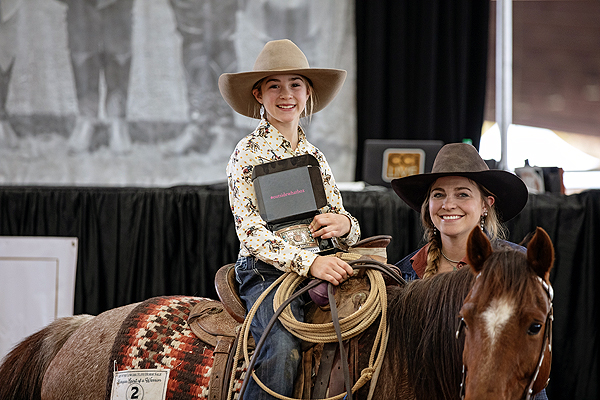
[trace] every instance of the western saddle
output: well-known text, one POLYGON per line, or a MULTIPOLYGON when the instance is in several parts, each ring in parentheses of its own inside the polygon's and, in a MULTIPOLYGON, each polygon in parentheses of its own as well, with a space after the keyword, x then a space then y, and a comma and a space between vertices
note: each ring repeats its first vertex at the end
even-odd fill
MULTIPOLYGON (((214 348, 214 358, 210 381, 208 399, 213 400, 226 400, 228 395, 229 381, 233 365, 233 360, 241 325, 245 321, 246 311, 244 303, 238 295, 238 284, 235 277, 234 264, 227 264, 218 270, 215 277, 215 287, 220 301, 203 299, 192 309, 188 318, 188 325, 197 337, 214 348)), ((328 392, 329 396, 344 392, 344 379, 341 373, 339 354, 336 343, 319 344, 307 343, 303 356, 304 362, 295 386, 294 395, 298 398, 306 399, 313 398, 324 398, 328 392), (313 377, 315 369, 317 374, 315 380, 313 377)), ((370 289, 368 279, 363 277, 348 285, 346 290, 336 290, 336 302, 340 319, 350 315, 362 305, 367 297, 370 289)), ((366 261, 373 260, 383 264, 387 264, 386 249, 391 240, 391 236, 381 235, 361 240, 347 251, 356 254, 366 261)), ((310 301, 306 306, 306 322, 313 323, 331 322, 331 314, 328 306, 320 307, 310 301)), ((249 352, 254 349, 254 342, 250 337, 249 352)), ((396 266, 386 266, 397 270, 396 266)), ((394 284, 386 279, 386 284, 394 284)))

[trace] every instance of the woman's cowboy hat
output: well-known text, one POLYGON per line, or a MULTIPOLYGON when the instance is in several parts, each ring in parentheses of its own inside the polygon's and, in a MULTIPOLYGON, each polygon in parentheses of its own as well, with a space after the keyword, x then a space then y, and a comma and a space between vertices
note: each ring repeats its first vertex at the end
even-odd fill
POLYGON ((500 220, 507 221, 517 215, 524 207, 528 200, 528 191, 526 186, 520 178, 509 172, 501 170, 490 170, 486 163, 481 157, 474 146, 464 143, 452 143, 444 146, 440 149, 435 159, 431 173, 414 175, 392 180, 391 185, 394 190, 410 207, 419 212, 431 186, 438 178, 446 176, 461 176, 472 180, 482 185, 493 194, 496 200, 495 204, 498 211, 500 220))
POLYGON ((253 118, 260 118, 259 113, 260 105, 253 96, 252 89, 256 82, 271 75, 282 74, 298 74, 307 78, 311 81, 313 89, 313 106, 312 113, 318 112, 331 102, 342 87, 347 74, 345 70, 320 68, 310 68, 306 56, 293 42, 287 39, 268 42, 258 56, 254 65, 253 71, 236 73, 224 73, 219 78, 218 85, 223 98, 238 113, 253 118))

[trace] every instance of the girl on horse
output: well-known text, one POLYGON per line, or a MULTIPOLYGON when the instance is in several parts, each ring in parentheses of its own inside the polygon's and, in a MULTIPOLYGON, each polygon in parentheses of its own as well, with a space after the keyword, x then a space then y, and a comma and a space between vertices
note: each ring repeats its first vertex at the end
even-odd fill
MULTIPOLYGON (((257 128, 237 143, 227 167, 230 203, 240 244, 240 252, 235 268, 241 297, 249 310, 258 298, 283 273, 291 271, 303 276, 311 275, 337 285, 352 274, 352 268, 339 258, 321 256, 288 243, 269 229, 267 224, 260 215, 252 175, 253 168, 260 164, 306 154, 313 155, 318 161, 328 204, 311 221, 309 228, 313 237, 324 239, 336 238, 348 246, 356 243, 360 237, 359 222, 344 209, 341 196, 323 153, 308 141, 298 120, 321 110, 332 101, 342 86, 346 76, 346 71, 337 69, 310 68, 304 53, 290 40, 276 40, 267 43, 257 58, 253 71, 223 74, 219 79, 219 86, 222 96, 233 109, 242 115, 259 120, 257 128)), ((291 396, 301 356, 301 342, 277 321, 256 360, 255 373, 267 387, 284 396, 291 396)), ((272 304, 275 291, 271 291, 259 308, 251 324, 251 332, 257 343, 274 313, 272 304)), ((252 380, 244 392, 244 399, 273 399, 252 380)), ((303 321, 303 300, 299 298, 290 305, 298 321, 303 321)))

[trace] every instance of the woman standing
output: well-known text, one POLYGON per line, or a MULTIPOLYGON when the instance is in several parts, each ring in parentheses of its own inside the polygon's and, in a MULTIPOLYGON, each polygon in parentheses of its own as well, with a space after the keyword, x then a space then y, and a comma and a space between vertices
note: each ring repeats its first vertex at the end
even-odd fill
MULTIPOLYGON (((392 185, 395 192, 412 208, 421 213, 421 219, 427 244, 407 256, 396 264, 401 270, 403 276, 407 281, 430 277, 438 273, 456 270, 467 265, 467 241, 471 231, 478 226, 486 233, 495 247, 509 246, 526 250, 517 244, 504 240, 505 229, 501 223, 515 217, 525 206, 528 200, 528 189, 520 178, 510 172, 490 169, 472 145, 463 143, 446 144, 437 154, 431 173, 414 175, 393 180, 392 185)), ((535 396, 535 400, 547 400, 545 389, 535 396)))
MULTIPOLYGON (((313 237, 325 239, 336 238, 348 245, 356 243, 360 236, 359 222, 344 209, 341 196, 323 152, 308 142, 299 122, 301 118, 319 111, 332 101, 342 86, 346 76, 346 70, 310 68, 306 57, 294 43, 288 40, 275 40, 267 43, 257 58, 253 71, 220 75, 219 88, 223 97, 234 110, 242 115, 261 120, 256 129, 237 144, 227 167, 230 203, 240 244, 239 256, 235 267, 240 295, 249 310, 261 294, 283 273, 291 271, 303 276, 311 275, 337 285, 352 274, 352 268, 339 258, 321 256, 288 243, 271 231, 259 213, 252 177, 253 168, 260 164, 306 154, 312 155, 318 160, 328 204, 312 220, 309 227, 313 237)), ((269 388, 282 395, 291 396, 301 356, 301 341, 277 322, 257 358, 255 371, 260 380, 269 388)), ((273 313, 273 290, 260 306, 251 324, 251 333, 258 343, 273 313)), ((244 395, 246 399, 273 399, 252 380, 249 384, 244 395)), ((303 300, 299 298, 290 305, 298 321, 303 321, 303 300)))

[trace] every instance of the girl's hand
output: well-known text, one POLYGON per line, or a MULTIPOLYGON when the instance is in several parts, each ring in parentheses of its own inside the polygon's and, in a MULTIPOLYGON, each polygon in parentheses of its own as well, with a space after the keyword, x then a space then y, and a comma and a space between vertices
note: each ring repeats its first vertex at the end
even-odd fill
POLYGON ((354 273, 351 266, 337 257, 333 257, 317 256, 310 268, 311 275, 315 277, 329 282, 334 285, 338 285, 341 283, 354 273))
POLYGON ((342 214, 330 213, 316 215, 309 226, 309 228, 313 237, 320 237, 323 239, 328 239, 334 237, 340 237, 349 233, 351 228, 351 223, 350 218, 342 214))

